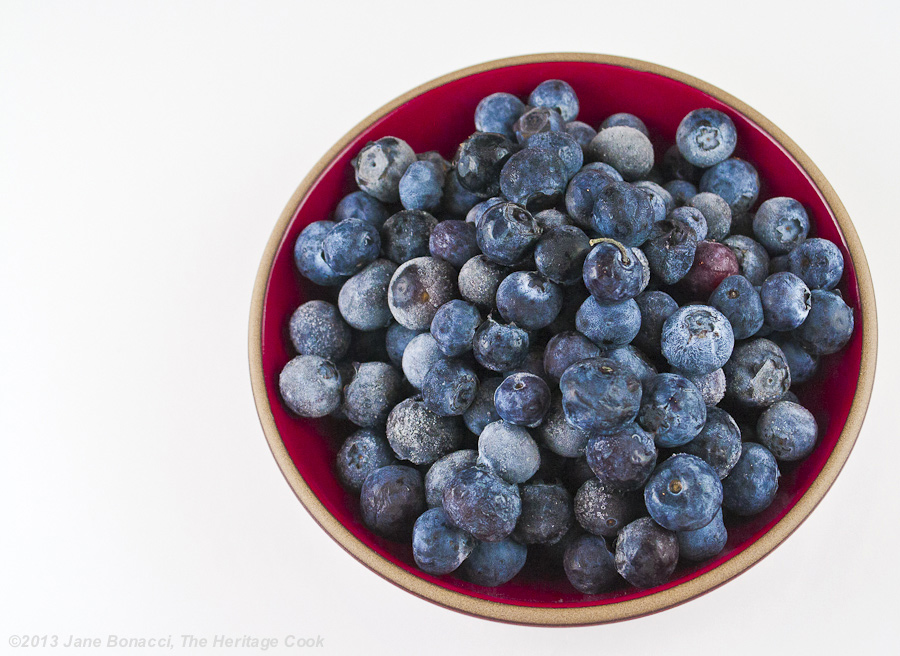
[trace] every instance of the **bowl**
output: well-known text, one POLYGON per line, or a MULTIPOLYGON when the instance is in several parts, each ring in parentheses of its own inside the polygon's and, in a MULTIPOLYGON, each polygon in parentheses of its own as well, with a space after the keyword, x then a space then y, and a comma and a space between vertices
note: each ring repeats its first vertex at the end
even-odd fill
POLYGON ((824 176, 797 145, 758 112, 723 91, 686 74, 645 62, 601 54, 537 54, 495 61, 460 70, 415 88, 365 118, 327 152, 300 184, 278 220, 263 255, 254 290, 250 318, 249 353, 252 388, 263 431, 277 463, 295 494, 320 526, 349 553, 380 576, 418 596, 451 609, 494 620, 533 625, 582 625, 622 620, 669 608, 716 588, 761 560, 798 527, 824 496, 847 459, 860 430, 873 386, 876 351, 876 315, 872 282, 863 249, 845 208, 824 176), (481 97, 503 90, 524 98, 541 80, 560 78, 572 84, 581 101, 580 119, 594 126, 613 112, 632 112, 647 124, 659 158, 687 111, 709 106, 727 113, 737 126, 738 146, 735 155, 755 163, 763 182, 760 199, 784 195, 796 198, 808 209, 815 235, 832 240, 840 247, 847 265, 839 289, 854 312, 856 327, 850 343, 839 353, 825 358, 819 378, 803 386, 798 395, 818 420, 822 436, 814 452, 803 462, 781 465, 782 475, 776 500, 763 514, 729 523, 728 545, 717 557, 694 566, 679 566, 669 583, 645 591, 626 587, 608 594, 591 596, 579 593, 568 584, 561 567, 551 568, 533 558, 513 581, 496 588, 483 588, 450 575, 436 578, 415 568, 410 544, 390 542, 370 532, 361 521, 357 496, 342 489, 334 472, 334 458, 343 438, 352 431, 334 420, 305 420, 289 413, 279 396, 278 372, 294 355, 287 333, 288 318, 298 305, 312 298, 327 298, 329 292, 302 279, 293 267, 293 242, 308 223, 328 217, 342 195, 354 189, 351 160, 365 143, 390 134, 404 139, 418 152, 434 150, 451 159, 458 144, 474 131, 473 113, 481 97))

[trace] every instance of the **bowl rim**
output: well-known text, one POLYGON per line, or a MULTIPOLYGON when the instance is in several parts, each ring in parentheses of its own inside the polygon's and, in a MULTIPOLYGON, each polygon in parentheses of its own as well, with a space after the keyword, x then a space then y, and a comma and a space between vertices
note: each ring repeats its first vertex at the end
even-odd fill
POLYGON ((425 83, 392 100, 362 120, 333 145, 303 179, 283 210, 265 247, 252 294, 249 328, 249 362, 251 384, 257 412, 267 443, 285 479, 309 514, 341 547, 376 574, 423 599, 469 615, 516 624, 551 626, 593 625, 635 618, 670 608, 715 589, 759 562, 799 527, 826 494, 845 463, 858 437, 869 403, 874 382, 877 348, 877 322, 873 282, 861 242, 844 206, 827 179, 798 145, 763 115, 735 97, 710 84, 679 71, 642 60, 602 54, 562 52, 525 55, 494 60, 458 70, 425 83), (290 457, 278 431, 270 408, 263 371, 261 335, 265 296, 275 255, 291 220, 310 187, 340 152, 370 125, 416 96, 455 80, 494 69, 545 62, 587 62, 617 66, 666 77, 701 90, 745 115, 778 142, 797 162, 818 187, 835 216, 850 253, 856 273, 862 318, 862 349, 859 379, 846 423, 832 453, 807 491, 777 524, 741 552, 715 568, 681 584, 644 597, 594 606, 558 608, 521 606, 482 599, 452 591, 418 577, 386 559, 358 539, 331 514, 308 487, 290 457))

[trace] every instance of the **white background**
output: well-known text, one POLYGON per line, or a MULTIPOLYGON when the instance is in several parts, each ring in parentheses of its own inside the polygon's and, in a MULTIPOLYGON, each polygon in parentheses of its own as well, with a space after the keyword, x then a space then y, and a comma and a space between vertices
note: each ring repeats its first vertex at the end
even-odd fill
POLYGON ((883 654, 897 647, 898 630, 898 470, 897 387, 898 99, 897 10, 887 2, 770 3, 486 2, 252 2, 9 2, 0 1, 0 436, 0 652, 13 634, 161 636, 198 635, 323 636, 326 654, 582 653, 625 654, 883 654), (608 626, 563 630, 508 626, 470 618, 431 605, 385 582, 344 553, 313 523, 283 480, 263 439, 249 391, 246 339, 250 295, 259 260, 276 218, 301 178, 337 139, 370 112, 413 86, 458 68, 505 56, 541 51, 594 51, 641 58, 685 71, 737 95, 785 130, 816 162, 848 207, 867 252, 878 294, 881 335, 878 378, 865 426, 845 470, 822 504, 796 534, 758 566, 704 598, 651 617, 608 626))

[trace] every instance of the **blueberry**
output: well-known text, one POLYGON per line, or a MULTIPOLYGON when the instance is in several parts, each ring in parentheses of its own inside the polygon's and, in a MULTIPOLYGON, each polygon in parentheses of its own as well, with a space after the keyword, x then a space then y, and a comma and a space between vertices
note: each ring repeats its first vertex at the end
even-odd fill
POLYGON ((781 272, 769 276, 764 282, 760 291, 760 296, 764 314, 765 323, 775 330, 784 331, 795 329, 806 320, 811 308, 811 294, 809 289, 800 278, 789 272, 781 272))
POLYGON ((459 471, 447 484, 443 491, 442 507, 453 524, 483 541, 498 542, 508 537, 513 531, 521 513, 521 501, 518 486, 509 484, 493 473, 478 467, 471 467, 459 471))
POLYGON ((566 369, 574 363, 583 359, 597 357, 601 354, 600 348, 579 332, 571 331, 556 333, 549 341, 544 352, 544 368, 548 376, 554 381, 558 381, 566 369))
POLYGON ((503 167, 500 177, 500 188, 503 195, 511 201, 531 211, 537 211, 554 207, 565 193, 569 177, 566 165, 554 148, 525 148, 509 158, 503 167))
POLYGON ((428 161, 418 161, 411 164, 404 173, 399 183, 399 190, 400 202, 406 210, 421 210, 432 212, 439 209, 442 201, 445 178, 444 171, 437 165, 428 161))
POLYGON ((759 442, 769 449, 776 459, 787 462, 801 460, 809 455, 814 449, 818 433, 817 423, 811 412, 799 404, 788 401, 778 401, 761 414, 757 424, 757 434, 759 442))
POLYGON ((495 196, 500 192, 500 173, 506 163, 519 147, 501 134, 481 132, 476 132, 460 145, 457 151, 454 164, 460 183, 471 192, 483 198, 495 196))
POLYGON ((592 478, 584 483, 578 490, 574 498, 574 509, 575 517, 581 527, 590 533, 606 537, 613 537, 627 524, 638 516, 641 510, 639 498, 633 494, 612 491, 604 487, 597 478, 592 478))
POLYGON ((460 356, 472 349, 475 332, 482 322, 481 314, 475 306, 462 300, 455 299, 450 301, 439 308, 432 320, 431 327, 431 333, 443 353, 450 357, 460 356))
POLYGON ((522 505, 522 511, 512 536, 522 544, 549 544, 557 542, 568 532, 573 523, 572 497, 562 484, 538 483, 523 484, 520 492, 522 505))
POLYGON ((675 369, 670 372, 683 376, 696 386, 708 408, 717 405, 724 397, 726 389, 726 382, 724 370, 720 368, 709 373, 699 375, 691 374, 675 369))
POLYGON ((650 235, 655 222, 649 198, 645 192, 626 182, 612 182, 599 191, 593 211, 592 222, 594 229, 603 237, 614 239, 627 246, 641 246, 650 235))
POLYGON ((352 490, 360 490, 368 474, 382 467, 397 464, 394 453, 382 433, 371 429, 360 429, 346 439, 338 453, 336 466, 338 478, 344 486, 352 490))
POLYGON ((789 368, 792 384, 799 384, 804 383, 814 377, 818 370, 818 365, 819 361, 817 357, 809 353, 793 339, 781 337, 775 337, 773 341, 780 347, 786 359, 789 368))
POLYGON ((489 316, 476 332, 473 348, 476 361, 484 367, 493 371, 506 371, 516 368, 525 361, 529 351, 529 337, 526 331, 513 325, 505 325, 499 323, 489 316))
POLYGON ((328 360, 336 361, 344 356, 350 348, 351 330, 342 318, 336 306, 325 301, 313 300, 305 303, 297 308, 290 318, 289 333, 292 342, 299 355, 316 355, 328 360))
POLYGON ((414 523, 425 507, 424 489, 421 474, 414 468, 402 465, 389 465, 373 471, 366 477, 360 492, 360 508, 364 523, 375 532, 385 537, 400 540, 408 537, 414 523))
POLYGON ((709 304, 723 314, 732 326, 734 338, 738 340, 746 339, 756 334, 762 326, 764 321, 763 307, 759 293, 753 285, 746 277, 739 275, 726 277, 709 298, 709 304))
POLYGON ((676 143, 679 150, 686 160, 697 167, 707 168, 726 160, 734 151, 737 141, 737 133, 733 122, 727 115, 720 111, 708 107, 691 111, 682 120, 676 131, 676 143))
POLYGON ((540 227, 529 212, 523 206, 507 202, 492 206, 484 214, 477 227, 477 243, 484 255, 497 264, 508 265, 516 264, 531 252, 541 235, 540 227))
POLYGON ((604 162, 597 161, 593 162, 589 162, 582 167, 582 171, 593 170, 601 173, 612 179, 614 181, 625 181, 621 173, 614 167, 604 162))
POLYGON ((395 322, 388 327, 385 338, 386 340, 386 348, 390 361, 396 366, 401 367, 404 353, 407 347, 412 340, 423 332, 408 329, 395 322))
POLYGON ((616 570, 614 558, 603 539, 592 535, 582 535, 574 539, 567 547, 563 560, 566 576, 575 589, 585 594, 597 594, 611 589, 620 581, 616 570))
POLYGON ((605 303, 616 303, 633 298, 640 293, 646 273, 642 260, 636 258, 633 250, 614 240, 608 239, 596 244, 585 259, 583 267, 583 280, 589 292, 599 301, 605 303))
POLYGON ((693 228, 698 240, 702 241, 707 238, 708 230, 708 226, 705 218, 701 211, 691 206, 686 205, 677 207, 670 211, 667 217, 673 220, 678 220, 682 221, 693 228))
POLYGON ((326 262, 323 253, 323 241, 335 224, 330 221, 318 221, 310 224, 302 231, 295 242, 294 253, 295 265, 299 273, 317 285, 326 286, 335 286, 343 284, 349 276, 336 273, 326 262))
POLYGON ((586 444, 585 455, 589 466, 600 482, 606 489, 624 492, 637 490, 642 488, 656 466, 658 452, 651 435, 646 432, 636 423, 631 423, 608 435, 593 438, 586 444))
POLYGON ((345 387, 342 408, 345 417, 357 425, 363 427, 371 427, 384 424, 391 409, 400 398, 402 377, 399 372, 391 365, 381 362, 369 362, 356 365, 355 375, 345 387))
POLYGON ((567 214, 561 211, 554 209, 549 209, 538 212, 533 215, 536 221, 541 228, 542 232, 546 232, 552 228, 563 226, 571 226, 572 222, 567 214))
POLYGON ((740 458, 735 466, 722 483, 723 489, 723 507, 736 514, 745 516, 758 514, 770 506, 777 492, 780 473, 775 459, 771 452, 759 444, 744 441, 740 458))
POLYGON ((755 202, 759 194, 760 185, 757 171, 750 163, 738 158, 729 158, 708 169, 703 175, 700 181, 700 191, 715 193, 724 199, 732 209, 733 215, 748 211, 755 202))
POLYGON ((662 186, 655 182, 647 180, 643 180, 633 183, 635 187, 641 189, 646 193, 657 198, 661 205, 661 213, 657 220, 661 220, 676 207, 674 197, 662 186))
POLYGON ((493 206, 507 201, 502 197, 496 196, 480 202, 473 206, 466 214, 465 221, 474 225, 477 226, 485 212, 493 206))
POLYGON ((480 101, 475 111, 475 126, 478 131, 502 134, 512 140, 516 138, 513 126, 526 109, 524 103, 512 94, 500 92, 487 96, 480 101))
POLYGON ((344 319, 349 325, 358 330, 369 331, 385 328, 391 323, 391 311, 388 306, 387 285, 397 269, 397 265, 388 260, 380 259, 373 262, 346 282, 340 290, 338 298, 338 307, 344 319))
POLYGON ((843 257, 837 246, 831 241, 818 238, 809 238, 789 253, 787 265, 789 270, 803 280, 810 289, 832 290, 842 278, 844 264, 843 257))
POLYGON ((448 574, 457 569, 473 550, 475 545, 475 538, 451 524, 443 508, 432 508, 422 514, 416 521, 413 528, 412 548, 415 561, 419 568, 430 574, 438 576, 448 574))
POLYGON ((579 309, 576 316, 576 326, 578 330, 600 347, 610 349, 622 347, 630 343, 636 335, 640 327, 641 317, 639 307, 633 298, 614 304, 601 304, 592 295, 582 305, 579 309))
POLYGON ((642 428, 652 435, 657 445, 663 447, 675 447, 683 445, 694 439, 701 431, 706 420, 707 409, 702 396, 696 386, 682 376, 670 373, 657 374, 647 387, 641 401, 638 422, 642 428))
POLYGON ((417 153, 417 161, 424 162, 428 162, 436 166, 441 173, 445 176, 452 168, 451 164, 437 151, 427 151, 425 152, 417 153))
POLYGON ((377 258, 380 251, 381 245, 378 229, 373 225, 359 219, 346 219, 333 227, 324 238, 322 245, 324 259, 334 272, 344 275, 352 275, 377 258))
POLYGON ((685 159, 678 147, 676 143, 666 150, 661 163, 661 171, 666 180, 681 181, 697 184, 703 174, 703 169, 692 164, 685 159))
POLYGON ((537 444, 525 428, 501 420, 487 425, 482 432, 478 440, 479 462, 505 481, 512 484, 522 483, 530 479, 537 471, 540 465, 540 454, 537 444))
POLYGON ((430 411, 420 397, 411 397, 399 402, 391 411, 387 418, 386 433, 387 439, 398 458, 417 464, 430 464, 447 454, 457 449, 463 438, 463 430, 458 420, 454 417, 441 417, 430 411))
POLYGON ((682 221, 668 218, 653 224, 644 248, 652 274, 660 279, 662 283, 670 285, 679 281, 687 274, 694 262, 698 240, 696 233, 691 226, 682 221))
POLYGON ((478 384, 478 378, 473 370, 461 362, 452 360, 438 360, 429 370, 424 379, 422 387, 422 396, 425 406, 434 413, 442 417, 455 416, 461 416, 475 400, 478 384))
POLYGON ((509 268, 492 261, 484 255, 477 255, 466 262, 460 270, 458 280, 460 295, 466 300, 483 310, 489 310, 494 307, 497 289, 502 281, 509 273, 509 268))
POLYGON ((626 581, 639 588, 646 589, 665 583, 673 573, 678 561, 679 552, 677 538, 675 534, 662 528, 648 517, 643 517, 625 526, 616 539, 615 562, 617 571, 626 581))
POLYGON ((469 211, 483 199, 461 185, 456 169, 452 169, 446 173, 443 191, 442 208, 442 212, 452 218, 462 218, 466 216, 469 211))
POLYGON ((741 432, 736 422, 727 412, 715 407, 709 407, 707 411, 706 423, 698 436, 682 448, 684 452, 700 458, 710 465, 720 479, 724 479, 735 465, 741 455, 741 432))
POLYGON ((289 409, 300 416, 309 417, 322 417, 332 412, 339 406, 341 398, 341 376, 334 364, 316 355, 299 355, 288 362, 279 374, 279 386, 281 395, 289 409))
POLYGON ((581 168, 584 162, 584 152, 576 139, 567 133, 568 132, 540 132, 528 138, 527 148, 546 148, 556 153, 564 164, 567 179, 571 179, 581 168))
POLYGON ((563 131, 565 128, 565 121, 559 113, 551 109, 540 107, 535 107, 528 110, 520 116, 513 126, 513 130, 516 138, 520 145, 524 146, 532 135, 542 132, 551 131, 563 131))
POLYGON ((476 229, 474 224, 459 220, 446 220, 438 223, 431 232, 429 239, 429 251, 432 256, 447 261, 459 270, 468 260, 480 254, 476 238, 476 229))
POLYGON ((634 340, 634 345, 653 356, 661 355, 661 338, 662 328, 665 322, 679 307, 676 301, 667 293, 660 291, 646 291, 635 298, 640 310, 642 321, 640 329, 634 340))
POLYGON ((335 222, 340 222, 347 219, 358 219, 371 224, 379 229, 391 214, 380 201, 362 191, 355 191, 343 197, 335 208, 334 217, 335 222))
POLYGON ((807 212, 797 200, 786 197, 775 197, 764 202, 759 206, 753 221, 753 232, 759 242, 773 255, 780 255, 788 253, 804 241, 809 231, 810 226, 807 212))
POLYGON ((395 203, 400 200, 399 191, 400 180, 406 170, 416 159, 415 151, 404 141, 394 137, 384 137, 374 142, 369 142, 359 153, 353 162, 357 185, 364 191, 382 202, 395 203))
POLYGON ((734 347, 734 336, 732 327, 728 319, 719 311, 713 307, 704 305, 691 305, 680 308, 664 322, 661 338, 662 353, 671 366, 691 374, 706 374, 722 367, 729 359, 734 347))
POLYGON ((590 436, 589 433, 574 426, 567 421, 560 396, 556 395, 551 401, 550 408, 543 421, 535 430, 535 434, 542 444, 553 453, 568 458, 576 458, 583 455, 590 436))
POLYGON ((540 83, 531 93, 528 99, 528 105, 535 107, 541 107, 556 110, 565 121, 571 121, 576 119, 579 109, 579 101, 573 89, 567 82, 556 79, 551 79, 540 83))
POLYGON ((527 330, 535 330, 546 327, 554 320, 561 310, 563 298, 562 292, 558 286, 534 272, 521 271, 512 273, 502 281, 497 291, 496 304, 501 316, 507 321, 527 330))
POLYGON ((719 509, 711 522, 705 526, 698 529, 676 532, 679 549, 679 557, 690 561, 703 561, 720 553, 725 547, 728 535, 724 523, 721 509, 719 509))
POLYGON ((491 377, 480 381, 475 399, 463 415, 464 422, 469 430, 476 435, 480 435, 483 430, 488 424, 500 420, 500 416, 495 407, 494 400, 494 393, 504 379, 499 377, 491 377))
POLYGON ((731 229, 732 215, 731 209, 727 202, 715 193, 702 192, 690 199, 688 205, 692 208, 699 210, 703 215, 708 230, 706 238, 712 241, 720 241, 729 235, 731 229))
POLYGON ((641 383, 632 372, 618 363, 605 358, 592 358, 579 361, 568 368, 559 380, 563 406, 568 422, 583 430, 602 433, 612 433, 635 419, 641 403, 641 383))
POLYGON ((564 225, 544 230, 535 248, 535 263, 538 270, 541 274, 552 282, 564 285, 570 285, 581 280, 584 261, 591 248, 588 236, 578 227, 571 225, 564 225))
POLYGON ((654 162, 654 156, 653 147, 648 137, 640 131, 632 127, 621 125, 600 130, 589 146, 589 155, 594 159, 611 165, 622 175, 625 180, 637 180, 642 178, 650 172, 654 162))
POLYGON ((623 112, 610 115, 600 124, 600 130, 617 126, 625 126, 633 128, 637 130, 649 138, 649 132, 644 122, 638 117, 633 114, 623 112))
POLYGON ((429 329, 434 316, 439 308, 445 303, 458 297, 458 290, 456 284, 457 274, 452 265, 436 258, 420 257, 405 262, 397 268, 390 280, 387 296, 390 311, 397 322, 410 329, 417 330, 429 329))
POLYGON ((429 508, 442 507, 444 490, 449 482, 461 470, 475 466, 478 453, 474 450, 458 450, 445 455, 430 466, 425 476, 424 483, 427 504, 429 508))
POLYGON ((543 368, 543 349, 537 348, 530 350, 521 364, 509 370, 502 372, 504 377, 519 373, 527 373, 542 378, 546 382, 549 380, 543 368))
POLYGON ((568 184, 565 195, 566 210, 576 225, 584 229, 593 229, 593 211, 601 190, 611 183, 616 182, 615 178, 603 171, 585 168, 576 174, 568 184))
POLYGON ((789 390, 791 383, 790 372, 784 354, 776 344, 766 339, 759 338, 738 344, 730 360, 723 368, 726 376, 726 394, 740 404, 753 408, 764 408, 779 400, 789 390))
POLYGON ((596 136, 597 132, 589 124, 579 121, 571 121, 565 124, 565 132, 571 135, 576 141, 582 149, 586 155, 588 146, 592 139, 596 136))
POLYGON ((733 252, 738 262, 741 275, 745 277, 755 286, 760 286, 769 274, 770 259, 764 247, 753 239, 743 235, 733 235, 726 238, 724 242, 733 252))
POLYGON ((675 206, 679 207, 687 205, 693 197, 699 193, 697 187, 689 181, 683 180, 672 180, 664 185, 664 189, 671 195, 675 206))
POLYGON ((723 280, 730 276, 738 274, 740 270, 736 257, 729 247, 720 243, 709 241, 701 241, 697 246, 693 265, 681 282, 681 288, 690 299, 707 299, 723 280))
POLYGON ((401 363, 403 372, 410 384, 417 389, 421 389, 428 372, 435 363, 446 358, 438 343, 431 334, 426 332, 412 338, 404 351, 401 363))
POLYGON ((719 510, 722 502, 722 485, 718 476, 709 464, 697 456, 686 454, 675 454, 661 464, 651 476, 644 489, 644 498, 647 509, 653 519, 663 527, 673 531, 696 530, 708 524, 719 510))
POLYGON ((663 220, 674 207, 674 199, 664 188, 653 182, 644 180, 633 183, 635 187, 642 190, 647 195, 650 202, 654 222, 663 220))
POLYGON ((507 377, 495 391, 494 398, 494 405, 497 412, 504 421, 513 424, 530 427, 534 427, 540 424, 550 407, 550 389, 546 382, 541 378, 533 374, 525 373, 516 373, 507 377))
POLYGON ((429 241, 431 233, 438 224, 437 220, 427 212, 419 210, 402 210, 389 218, 381 228, 381 239, 385 256, 396 263, 401 264, 415 258, 429 255, 429 241))
POLYGON ((527 547, 511 539, 507 539, 497 542, 478 542, 464 563, 461 570, 466 578, 475 584, 487 587, 495 587, 505 584, 514 578, 524 566, 527 556, 527 547))
POLYGON ((656 369, 643 353, 631 345, 627 345, 607 352, 604 356, 620 364, 632 372, 644 387, 658 373, 656 369))

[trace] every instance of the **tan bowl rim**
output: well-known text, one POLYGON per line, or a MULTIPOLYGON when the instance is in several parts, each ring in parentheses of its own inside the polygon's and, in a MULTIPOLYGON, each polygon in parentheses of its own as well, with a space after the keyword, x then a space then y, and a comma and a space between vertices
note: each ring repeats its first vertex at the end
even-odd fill
POLYGON ((580 53, 546 53, 499 59, 455 71, 417 87, 381 107, 350 130, 315 165, 299 185, 281 215, 266 246, 254 285, 249 326, 249 359, 252 390, 263 431, 274 458, 293 491, 316 522, 345 550, 378 575, 422 598, 457 611, 489 619, 520 624, 559 626, 588 625, 618 621, 662 611, 717 588, 758 562, 783 541, 805 520, 830 488, 850 454, 862 426, 874 382, 877 345, 876 309, 873 285, 865 254, 854 226, 835 191, 814 163, 788 136, 753 108, 718 88, 682 72, 640 60, 600 54, 580 53), (595 606, 568 608, 537 608, 490 601, 451 591, 413 575, 375 552, 344 527, 314 495, 294 465, 279 434, 268 401, 262 366, 261 331, 265 293, 277 248, 303 197, 328 164, 359 134, 377 120, 418 95, 454 80, 494 69, 526 64, 561 61, 602 63, 647 72, 676 80, 698 89, 736 109, 767 132, 792 155, 817 186, 834 213, 849 249, 857 276, 861 305, 863 338, 860 377, 847 421, 835 448, 809 489, 777 524, 745 550, 714 569, 682 584, 641 598, 595 606))

